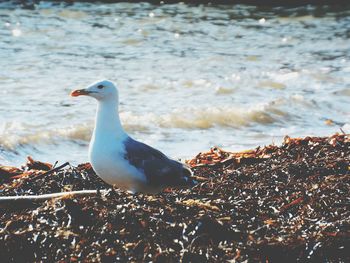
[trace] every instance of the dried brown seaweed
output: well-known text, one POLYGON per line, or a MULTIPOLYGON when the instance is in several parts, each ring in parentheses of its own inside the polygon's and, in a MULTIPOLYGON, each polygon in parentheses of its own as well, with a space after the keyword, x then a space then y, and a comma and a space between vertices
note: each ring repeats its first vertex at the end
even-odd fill
POLYGON ((158 195, 133 194, 111 188, 98 178, 88 164, 75 167, 68 166, 42 171, 26 167, 17 174, 29 173, 25 176, 8 176, 0 185, 0 196, 48 194, 58 192, 99 189, 110 189, 92 196, 74 196, 51 199, 28 206, 16 206, 0 208, 0 247, 1 261, 94 261, 214 262, 242 262, 246 261, 291 262, 345 262, 350 260, 350 142, 349 135, 336 135, 329 137, 286 138, 281 146, 268 146, 241 153, 231 153, 215 148, 206 153, 201 153, 189 162, 199 183, 190 189, 166 189, 158 195))

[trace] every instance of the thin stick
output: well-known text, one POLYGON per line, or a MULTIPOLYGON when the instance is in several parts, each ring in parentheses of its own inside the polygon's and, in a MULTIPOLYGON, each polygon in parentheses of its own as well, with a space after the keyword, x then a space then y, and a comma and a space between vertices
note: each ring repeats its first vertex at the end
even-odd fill
POLYGON ((13 196, 1 196, 0 199, 0 207, 19 202, 41 202, 55 198, 75 196, 83 196, 101 194, 107 193, 108 190, 81 190, 77 191, 62 192, 39 195, 35 195, 13 196))
POLYGON ((68 165, 70 165, 69 162, 65 162, 65 163, 61 165, 46 172, 42 174, 40 174, 34 177, 31 178, 33 179, 38 179, 38 178, 46 176, 63 168, 68 165))

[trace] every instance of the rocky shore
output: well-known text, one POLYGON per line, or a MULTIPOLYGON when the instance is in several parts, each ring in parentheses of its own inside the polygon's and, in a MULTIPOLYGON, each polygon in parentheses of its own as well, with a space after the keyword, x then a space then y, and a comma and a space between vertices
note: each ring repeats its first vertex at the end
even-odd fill
POLYGON ((110 188, 97 177, 87 163, 76 167, 65 164, 55 166, 29 159, 26 166, 19 168, 0 166, 0 248, 1 262, 74 262, 79 261, 126 262, 266 262, 345 262, 350 260, 350 136, 343 134, 328 137, 286 138, 281 146, 271 145, 240 153, 233 153, 214 148, 206 153, 201 153, 188 162, 192 167, 198 184, 192 188, 168 189, 157 195, 133 194, 110 188), (100 190, 67 195, 40 199, 18 200, 14 199, 4 200, 6 196, 25 195, 36 196, 46 194, 79 190, 100 190))

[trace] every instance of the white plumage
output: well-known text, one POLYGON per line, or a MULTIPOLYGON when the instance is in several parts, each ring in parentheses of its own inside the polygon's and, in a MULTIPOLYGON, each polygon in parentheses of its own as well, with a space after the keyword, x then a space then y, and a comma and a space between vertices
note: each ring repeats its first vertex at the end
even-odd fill
POLYGON ((85 89, 75 90, 70 95, 75 97, 82 95, 93 97, 98 101, 94 131, 91 140, 89 147, 89 159, 96 174, 109 184, 114 185, 120 188, 133 191, 156 192, 167 186, 174 186, 188 183, 192 184, 190 169, 185 165, 169 158, 159 151, 147 145, 132 139, 124 130, 119 119, 118 104, 118 90, 111 81, 105 80, 93 84, 85 89))

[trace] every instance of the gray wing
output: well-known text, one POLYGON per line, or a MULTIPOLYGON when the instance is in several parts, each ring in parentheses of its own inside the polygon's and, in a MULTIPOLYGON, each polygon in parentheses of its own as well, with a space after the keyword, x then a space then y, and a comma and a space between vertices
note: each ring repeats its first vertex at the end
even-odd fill
POLYGON ((143 143, 136 141, 129 137, 124 143, 126 151, 125 156, 129 163, 134 166, 145 174, 147 182, 153 185, 162 186, 170 186, 186 184, 190 184, 191 182, 190 178, 192 174, 191 170, 183 164, 174 160, 170 159, 165 155, 159 151, 143 143))

